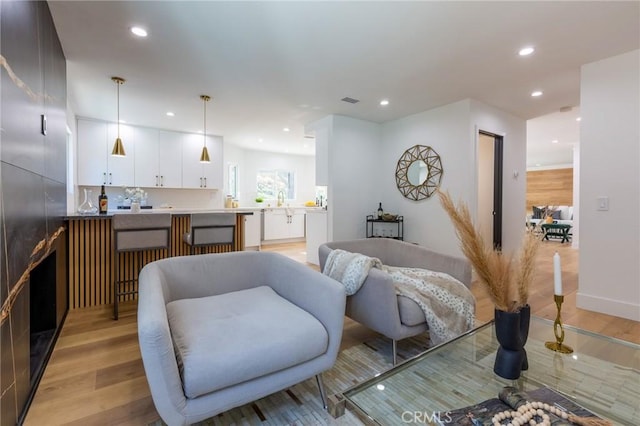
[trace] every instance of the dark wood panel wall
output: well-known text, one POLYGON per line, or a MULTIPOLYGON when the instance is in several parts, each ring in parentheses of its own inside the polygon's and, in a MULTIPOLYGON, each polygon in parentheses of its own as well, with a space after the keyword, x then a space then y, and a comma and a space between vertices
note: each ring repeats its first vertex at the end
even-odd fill
POLYGON ((558 169, 531 171, 527 171, 527 186, 526 203, 527 212, 532 212, 532 206, 573 206, 573 168, 558 169))
MULTIPOLYGON (((0 49, 1 89, 0 194, 0 300, 3 314, 0 326, 0 425, 10 425, 18 423, 28 401, 33 381, 30 371, 30 294, 29 273, 45 252, 56 249, 56 236, 64 240, 63 229, 66 210, 66 62, 46 1, 0 1, 0 49), (47 120, 46 136, 42 130, 41 118, 44 114, 47 120)), ((66 312, 66 294, 61 294, 58 298, 66 312)), ((57 321, 59 328, 63 315, 58 312, 57 321)), ((64 260, 63 253, 55 258, 64 260)))
MULTIPOLYGON (((112 246, 111 218, 91 218, 74 218, 69 220, 68 232, 69 238, 68 243, 69 299, 70 309, 82 308, 113 303, 114 252, 112 246)), ((139 253, 120 253, 118 261, 121 279, 132 280, 137 277, 138 271, 149 262, 168 257, 190 255, 192 248, 183 242, 183 234, 190 229, 189 215, 172 215, 171 245, 169 250, 150 250, 139 253)), ((195 254, 208 253, 221 253, 233 251, 240 251, 244 249, 244 215, 237 215, 236 226, 235 244, 202 247, 195 250, 195 254)), ((128 290, 134 290, 138 282, 130 284, 128 290)), ((134 299, 136 295, 128 295, 127 298, 134 299)))

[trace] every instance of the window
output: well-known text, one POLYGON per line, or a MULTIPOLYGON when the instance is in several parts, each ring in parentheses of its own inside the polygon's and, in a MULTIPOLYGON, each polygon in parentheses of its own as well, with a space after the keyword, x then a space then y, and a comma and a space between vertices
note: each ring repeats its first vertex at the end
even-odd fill
POLYGON ((295 199, 295 176, 294 172, 283 170, 260 170, 257 175, 257 196, 266 199, 277 199, 279 193, 282 191, 285 199, 295 199))
POLYGON ((231 195, 233 199, 238 199, 238 168, 237 164, 229 164, 228 171, 228 195, 231 195))

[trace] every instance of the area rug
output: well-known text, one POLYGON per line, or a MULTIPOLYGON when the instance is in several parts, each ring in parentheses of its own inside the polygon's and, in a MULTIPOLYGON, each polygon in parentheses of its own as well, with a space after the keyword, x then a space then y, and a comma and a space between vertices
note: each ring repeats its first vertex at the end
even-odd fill
MULTIPOLYGON (((356 416, 348 411, 342 416, 335 419, 323 409, 315 378, 311 378, 284 391, 278 392, 256 401, 220 414, 197 424, 201 426, 218 425, 230 426, 237 425, 271 425, 275 426, 294 425, 363 425, 356 416)), ((327 395, 338 394, 391 368, 391 340, 381 336, 341 351, 333 368, 322 374, 327 395)), ((398 363, 413 357, 427 349, 429 340, 427 333, 419 336, 402 340, 397 343, 398 363)), ((164 426, 163 421, 149 423, 149 426, 164 426)))

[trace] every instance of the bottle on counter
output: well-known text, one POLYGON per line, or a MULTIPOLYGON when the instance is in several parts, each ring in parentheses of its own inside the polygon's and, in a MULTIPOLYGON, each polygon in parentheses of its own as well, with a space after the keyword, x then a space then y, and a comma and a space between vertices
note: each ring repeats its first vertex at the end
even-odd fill
POLYGON ((101 192, 99 196, 99 214, 106 214, 108 210, 108 198, 105 192, 105 187, 103 184, 101 187, 101 192))
POLYGON ((377 217, 378 219, 382 219, 383 213, 383 209, 380 201, 377 211, 377 217))

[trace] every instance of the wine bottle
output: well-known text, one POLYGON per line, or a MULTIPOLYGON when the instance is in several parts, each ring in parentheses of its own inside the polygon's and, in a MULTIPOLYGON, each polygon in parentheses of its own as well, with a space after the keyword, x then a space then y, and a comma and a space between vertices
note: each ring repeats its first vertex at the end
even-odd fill
POLYGON ((380 201, 377 211, 377 215, 378 219, 382 219, 383 214, 383 210, 380 201))
POLYGON ((99 213, 102 214, 106 214, 108 209, 108 198, 105 192, 105 188, 103 184, 101 187, 101 192, 99 196, 99 213))

